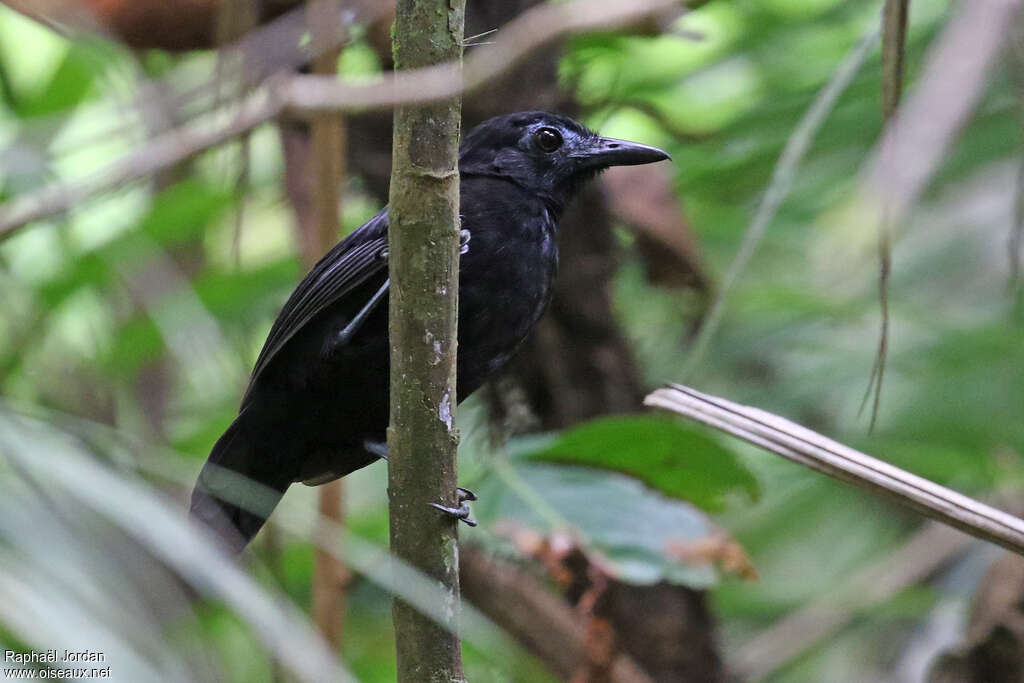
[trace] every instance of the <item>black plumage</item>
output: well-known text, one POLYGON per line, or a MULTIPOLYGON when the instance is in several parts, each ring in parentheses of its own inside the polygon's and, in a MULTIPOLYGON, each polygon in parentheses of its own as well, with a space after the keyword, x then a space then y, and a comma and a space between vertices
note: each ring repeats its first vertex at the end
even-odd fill
MULTIPOLYGON (((377 461, 388 421, 389 395, 389 347, 387 327, 387 209, 383 210, 329 251, 295 289, 276 320, 256 364, 237 418, 214 446, 193 493, 191 512, 218 532, 237 551, 254 536, 292 481, 320 484, 377 461)), ((550 299, 558 261, 557 222, 565 206, 581 184, 609 166, 648 163, 668 158, 660 149, 599 136, 572 119, 544 112, 524 112, 493 118, 466 134, 460 153, 460 211, 464 242, 460 263, 457 378, 457 395, 461 399, 471 394, 512 356, 537 322, 550 299)))

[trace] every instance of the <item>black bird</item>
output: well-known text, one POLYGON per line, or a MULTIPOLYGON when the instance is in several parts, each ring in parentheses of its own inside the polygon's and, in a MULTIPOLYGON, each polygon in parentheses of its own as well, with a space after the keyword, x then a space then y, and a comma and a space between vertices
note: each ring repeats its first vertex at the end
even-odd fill
MULTIPOLYGON (((295 289, 276 320, 258 358, 237 418, 214 446, 192 494, 191 512, 221 535, 236 553, 255 535, 292 481, 319 485, 371 464, 386 453, 383 443, 389 416, 389 371, 387 251, 388 214, 386 208, 330 250, 295 289)), ((557 225, 564 208, 582 184, 610 166, 645 164, 669 158, 658 148, 600 136, 568 117, 534 111, 500 116, 480 124, 465 136, 460 152, 462 248, 459 289, 457 396, 465 399, 510 358, 531 331, 550 300, 558 262, 557 225)))

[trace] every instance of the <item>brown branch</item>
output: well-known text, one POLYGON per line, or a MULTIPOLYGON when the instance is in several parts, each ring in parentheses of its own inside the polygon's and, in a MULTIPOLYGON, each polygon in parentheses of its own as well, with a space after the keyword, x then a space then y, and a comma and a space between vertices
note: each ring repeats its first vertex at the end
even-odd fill
POLYGON ((887 122, 895 113, 900 101, 903 88, 905 61, 905 53, 908 17, 909 0, 886 0, 883 10, 883 23, 881 45, 882 75, 882 110, 887 122))
POLYGON ((532 52, 559 38, 588 31, 613 29, 630 25, 680 5, 679 0, 642 0, 625 3, 617 0, 576 0, 566 4, 543 4, 530 9, 505 26, 492 44, 469 55, 462 69, 457 62, 449 62, 390 74, 372 83, 354 84, 318 77, 298 78, 282 85, 282 97, 295 109, 309 111, 328 109, 337 110, 387 109, 399 104, 429 103, 455 96, 483 85, 492 78, 512 69, 532 52))
MULTIPOLYGON (((348 591, 353 579, 351 570, 333 554, 326 551, 319 544, 314 551, 314 568, 311 589, 311 616, 318 629, 336 653, 341 646, 348 591)), ((339 479, 320 486, 318 501, 318 510, 321 518, 329 519, 339 526, 345 523, 345 492, 343 481, 339 479)))
POLYGON ((193 122, 154 137, 140 149, 121 158, 89 177, 78 182, 58 182, 36 191, 20 195, 0 206, 0 242, 26 223, 66 212, 91 197, 156 173, 230 140, 273 118, 281 111, 282 103, 273 97, 273 89, 257 94, 241 102, 223 121, 213 125, 193 122))
POLYGON ((84 30, 105 35, 107 24, 94 8, 85 3, 68 0, 1 0, 1 4, 29 18, 58 33, 64 34, 74 31, 84 30))
POLYGON ((194 122, 154 138, 138 150, 118 160, 83 181, 60 182, 20 196, 0 206, 0 242, 24 224, 66 212, 92 196, 146 176, 223 143, 277 116, 287 106, 294 112, 355 111, 437 101, 484 85, 487 81, 510 70, 530 52, 560 37, 589 30, 618 28, 671 8, 679 0, 646 0, 628 3, 586 0, 577 0, 563 5, 544 5, 524 13, 503 30, 503 36, 485 49, 477 50, 466 61, 466 75, 464 79, 455 64, 448 63, 396 72, 370 84, 351 84, 326 76, 273 76, 265 80, 264 87, 235 106, 236 114, 227 116, 227 121, 211 124, 194 122))
MULTIPOLYGON (((48 27, 62 33, 86 31, 115 38, 136 49, 158 48, 175 51, 212 48, 221 44, 217 35, 219 22, 223 12, 235 0, 180 0, 172 3, 160 0, 12 0, 3 0, 3 4, 48 27)), ((245 9, 260 10, 258 21, 262 23, 278 16, 298 4, 301 0, 275 0, 271 2, 249 3, 245 9)))
POLYGON ((990 0, 985 2, 969 2, 961 4, 958 12, 948 23, 930 53, 913 95, 901 106, 892 124, 887 128, 879 149, 868 170, 867 178, 861 193, 861 206, 874 213, 884 210, 892 225, 896 226, 914 203, 938 168, 947 150, 979 102, 985 88, 990 70, 997 64, 1001 48, 1013 25, 1022 0, 990 0))
POLYGON ((1024 521, 1018 518, 853 449, 771 413, 698 392, 682 385, 672 385, 652 392, 645 400, 645 404, 675 412, 734 436, 829 476, 890 499, 923 515, 1018 553, 1024 555, 1024 521))
MULTIPOLYGON (((181 94, 170 97, 167 106, 175 110, 202 102, 205 97, 212 102, 223 87, 220 79, 235 78, 239 85, 237 92, 252 92, 249 96, 230 103, 216 111, 204 111, 202 119, 198 116, 191 122, 153 137, 139 148, 84 179, 77 181, 59 181, 33 192, 20 195, 0 206, 0 242, 25 223, 64 213, 90 197, 152 174, 226 142, 276 117, 284 106, 275 84, 288 78, 287 73, 316 54, 314 47, 298 46, 297 41, 305 29, 306 21, 301 7, 248 33, 237 41, 222 48, 225 53, 236 53, 247 57, 244 68, 224 71, 206 82, 181 94)), ((387 10, 372 0, 346 0, 347 11, 342 18, 345 26, 361 21, 371 21, 387 10)), ((135 99, 144 103, 156 96, 173 91, 172 84, 180 73, 176 71, 161 79, 148 79, 141 83, 135 99)), ((53 7, 75 7, 70 0, 47 0, 37 12, 53 7)), ((123 134, 123 127, 112 127, 102 131, 97 140, 123 134)), ((109 106, 113 113, 130 103, 114 101, 109 106)))
MULTIPOLYGON (((482 551, 471 546, 460 549, 460 566, 462 586, 466 597, 479 609, 542 661, 560 678, 567 681, 586 659, 586 625, 569 604, 546 588, 531 574, 509 563, 487 555, 482 551)), ((610 667, 609 677, 610 683, 650 683, 650 679, 626 653, 618 652, 610 667)))

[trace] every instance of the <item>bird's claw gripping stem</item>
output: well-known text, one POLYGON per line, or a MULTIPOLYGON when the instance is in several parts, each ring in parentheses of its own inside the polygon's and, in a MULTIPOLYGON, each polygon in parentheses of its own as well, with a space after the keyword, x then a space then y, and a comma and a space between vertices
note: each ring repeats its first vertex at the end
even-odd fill
POLYGON ((471 515, 471 511, 468 502, 477 500, 479 498, 471 491, 461 487, 456 489, 457 497, 459 504, 457 508, 453 507, 449 507, 435 503, 431 503, 430 506, 447 514, 450 515, 472 527, 477 526, 477 522, 471 515))

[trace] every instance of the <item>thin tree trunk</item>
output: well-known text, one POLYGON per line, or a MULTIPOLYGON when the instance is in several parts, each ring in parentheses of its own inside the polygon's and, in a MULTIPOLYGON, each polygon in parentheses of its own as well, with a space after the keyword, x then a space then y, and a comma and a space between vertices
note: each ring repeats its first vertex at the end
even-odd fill
MULTIPOLYGON (((454 426, 459 236, 459 179, 457 160, 461 121, 460 101, 456 99, 422 107, 402 107, 395 110, 389 234, 391 374, 389 445, 390 534, 392 552, 439 582, 449 617, 444 624, 435 623, 399 599, 393 609, 399 683, 464 681, 457 627, 459 596, 457 520, 429 508, 430 502, 455 507, 457 433, 454 426)), ((393 44, 396 69, 413 68, 461 58, 464 20, 464 0, 400 0, 397 5, 393 44)))
MULTIPOLYGON (((540 326, 505 372, 523 391, 525 399, 541 428, 557 429, 597 415, 638 410, 644 392, 626 340, 611 310, 610 278, 617 252, 608 209, 601 189, 591 186, 567 211, 561 222, 560 276, 553 301, 540 326), (549 377, 559 381, 548 385, 549 377)), ((621 645, 656 681, 720 681, 725 673, 718 650, 713 617, 703 593, 680 586, 655 586, 648 589, 660 599, 649 600, 633 593, 617 593, 614 613, 611 617, 615 631, 635 630, 621 645), (663 639, 672 644, 659 650, 633 651, 632 646, 646 639, 663 639), (680 652, 705 654, 692 657, 667 657, 673 647, 680 652), (646 618, 640 608, 657 608, 653 618, 646 618), (634 597, 636 609, 632 613, 626 605, 634 597), (675 609, 684 602, 687 609, 675 609)), ((557 64, 563 46, 557 43, 523 61, 513 72, 465 98, 463 120, 468 127, 497 114, 526 109, 543 109, 574 115, 581 109, 570 93, 558 87, 557 64)), ((389 129, 387 117, 375 113, 350 116, 353 172, 361 176, 373 194, 384 195, 387 191, 389 129)), ((467 35, 484 32, 504 24, 524 10, 536 4, 538 0, 477 0, 469 5, 467 35)), ((489 397, 492 407, 500 410, 505 401, 492 389, 489 397)), ((383 21, 371 35, 385 35, 389 22, 383 21)), ((694 271, 694 282, 701 286, 704 276, 694 271)), ((380 53, 383 64, 388 65, 388 54, 380 53)), ((466 585, 467 596, 478 584, 466 585)), ((685 261, 676 267, 680 271, 687 270, 685 261)), ((374 40, 377 50, 384 41, 374 40)))

